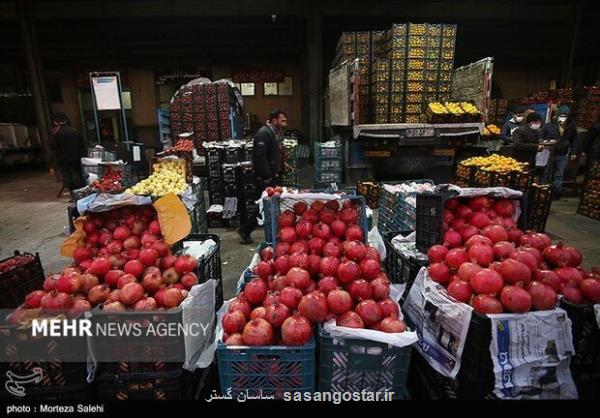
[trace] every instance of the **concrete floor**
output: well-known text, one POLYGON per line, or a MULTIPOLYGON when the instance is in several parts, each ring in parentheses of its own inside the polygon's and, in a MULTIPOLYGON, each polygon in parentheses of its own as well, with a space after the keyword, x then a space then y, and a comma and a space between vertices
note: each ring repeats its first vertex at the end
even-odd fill
MULTIPOLYGON (((57 271, 69 263, 69 259, 60 256, 60 246, 68 229, 66 210, 69 198, 66 194, 58 198, 56 196, 60 188, 54 177, 42 172, 23 171, 12 174, 0 174, 0 259, 10 256, 14 250, 33 252, 39 252, 46 273, 57 271)), ((600 222, 575 214, 578 202, 578 198, 568 198, 554 202, 546 231, 554 237, 580 249, 584 256, 584 267, 600 266, 600 222)), ((258 243, 264 238, 263 231, 257 229, 253 234, 254 244, 243 246, 239 244, 238 236, 233 230, 215 229, 210 231, 221 236, 221 255, 223 266, 224 294, 227 299, 234 295, 236 283, 242 271, 248 264, 258 243)))

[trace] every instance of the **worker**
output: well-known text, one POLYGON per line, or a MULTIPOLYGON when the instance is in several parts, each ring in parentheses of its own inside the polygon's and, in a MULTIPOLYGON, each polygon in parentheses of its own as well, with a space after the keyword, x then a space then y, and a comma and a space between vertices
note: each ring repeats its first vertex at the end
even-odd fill
MULTIPOLYGON (((568 158, 569 152, 572 160, 577 158, 576 150, 577 140, 577 129, 574 121, 569 117, 570 113, 570 108, 566 105, 562 105, 557 109, 555 118, 551 121, 543 126, 540 131, 540 140, 545 141, 557 141, 554 145, 554 156, 552 164, 553 180, 553 195, 555 199, 560 199, 560 195, 562 188, 563 177, 568 158)), ((547 183, 549 176, 542 176, 541 183, 547 183)))
POLYGON ((81 159, 85 154, 85 148, 83 140, 79 132, 70 126, 68 119, 63 113, 58 113, 52 116, 52 126, 53 140, 51 145, 54 152, 57 168, 61 174, 64 186, 68 188, 71 193, 72 200, 76 200, 73 191, 84 186, 85 184, 82 174, 81 163, 81 159))
POLYGON ((534 112, 528 114, 525 120, 525 124, 515 130, 512 137, 514 142, 513 151, 514 158, 521 162, 529 163, 531 168, 535 168, 536 157, 536 153, 544 149, 543 145, 538 144, 538 132, 542 125, 542 118, 538 113, 534 112))
MULTIPOLYGON (((285 163, 285 154, 283 148, 283 131, 287 126, 287 116, 285 112, 279 109, 275 109, 270 112, 268 120, 264 126, 259 129, 254 138, 253 145, 253 161, 256 190, 256 194, 255 198, 258 199, 266 187, 280 185, 285 163)), ((237 231, 241 238, 241 244, 252 244, 251 233, 257 225, 256 218, 245 219, 237 231)))
POLYGON ((524 120, 524 116, 523 116, 525 109, 520 106, 515 106, 512 111, 513 116, 507 121, 503 124, 501 132, 501 139, 504 145, 508 145, 513 143, 512 135, 517 128, 523 124, 524 120))

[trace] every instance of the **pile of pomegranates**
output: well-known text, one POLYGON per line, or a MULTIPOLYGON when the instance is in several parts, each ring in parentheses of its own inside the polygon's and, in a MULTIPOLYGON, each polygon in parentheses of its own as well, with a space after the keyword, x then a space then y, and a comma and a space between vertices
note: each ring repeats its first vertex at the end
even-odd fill
POLYGON ((223 342, 227 345, 304 345, 312 338, 312 324, 317 324, 335 318, 338 326, 354 328, 366 328, 391 333, 404 332, 407 327, 399 318, 399 305, 389 298, 390 282, 386 274, 381 268, 380 256, 376 249, 364 244, 365 233, 359 225, 359 212, 353 202, 346 200, 341 205, 339 200, 322 201, 316 200, 310 204, 298 199, 292 209, 283 211, 278 218, 279 233, 276 248, 266 247, 260 252, 261 260, 253 271, 255 277, 248 282, 242 292, 232 302, 222 320, 224 332, 223 342))
POLYGON ((57 274, 48 274, 42 289, 29 293, 19 310, 41 308, 42 313, 46 311, 68 310, 71 317, 103 303, 105 311, 144 310, 164 310, 177 307, 186 297, 192 286, 199 282, 195 273, 197 261, 194 257, 186 255, 178 256, 172 254, 170 248, 163 240, 156 212, 153 207, 149 206, 130 206, 103 213, 90 214, 84 224, 85 240, 73 253, 74 263, 57 274))
POLYGON ((582 256, 578 250, 559 243, 554 245, 546 234, 529 231, 525 233, 517 228, 513 219, 515 209, 511 199, 494 199, 487 196, 481 196, 468 199, 454 198, 446 202, 443 216, 445 231, 443 245, 434 245, 428 251, 429 262, 428 273, 433 280, 445 286, 449 294, 462 303, 470 303, 477 312, 486 314, 507 312, 524 313, 533 310, 552 310, 557 303, 558 295, 562 294, 565 300, 578 304, 600 302, 600 274, 595 268, 590 274, 581 268, 582 256))

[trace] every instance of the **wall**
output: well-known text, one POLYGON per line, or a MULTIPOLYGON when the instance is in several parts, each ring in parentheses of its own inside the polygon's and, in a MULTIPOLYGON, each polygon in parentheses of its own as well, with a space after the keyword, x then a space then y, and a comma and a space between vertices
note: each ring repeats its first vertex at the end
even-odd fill
POLYGON ((156 99, 156 89, 153 70, 129 68, 127 71, 127 78, 132 99, 132 117, 134 126, 157 126, 157 120, 156 111, 158 107, 156 99))
MULTIPOLYGON (((255 88, 255 96, 243 96, 246 113, 256 114, 258 121, 262 124, 266 121, 271 110, 275 108, 279 108, 285 111, 288 116, 288 129, 302 129, 302 90, 303 86, 302 73, 298 68, 288 67, 285 72, 293 78, 293 96, 264 96, 263 84, 258 82, 255 88)), ((212 72, 212 79, 217 80, 223 78, 231 78, 231 68, 222 66, 214 66, 212 72)))
POLYGON ((554 69, 549 69, 543 68, 523 70, 513 69, 503 69, 495 65, 492 78, 494 82, 500 88, 503 98, 509 100, 515 98, 523 97, 534 91, 541 91, 548 90, 551 86, 550 84, 552 80, 557 80, 558 75, 558 71, 554 69))

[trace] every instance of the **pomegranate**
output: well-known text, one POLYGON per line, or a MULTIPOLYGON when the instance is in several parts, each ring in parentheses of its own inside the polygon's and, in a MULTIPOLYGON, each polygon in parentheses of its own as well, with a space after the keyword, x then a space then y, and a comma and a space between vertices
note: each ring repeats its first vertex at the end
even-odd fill
MULTIPOLYGON (((288 255, 284 255, 277 258, 274 263, 274 267, 276 272, 283 275, 287 274, 290 268, 289 261, 289 257, 288 255)), ((280 246, 279 244, 277 248, 281 247, 280 246)))
POLYGON ((337 217, 336 213, 330 209, 326 208, 328 209, 325 209, 320 213, 319 218, 320 222, 324 224, 329 225, 338 218, 337 217))
MULTIPOLYGON (((337 270, 337 276, 338 280, 342 283, 349 283, 360 278, 361 271, 359 265, 353 261, 347 261, 340 264, 337 270)), ((322 267, 322 273, 328 275, 330 274, 325 273, 322 267)))
POLYGON ((223 329, 226 333, 230 334, 242 332, 246 324, 246 318, 241 311, 233 311, 227 313, 223 315, 222 322, 223 329))
POLYGON ((582 291, 577 287, 571 286, 564 286, 562 292, 565 300, 578 305, 583 303, 584 301, 584 295, 582 291))
POLYGON ((90 270, 90 273, 95 275, 99 277, 103 277, 111 268, 111 265, 108 259, 103 257, 101 257, 93 260, 89 270, 90 270))
POLYGON ((235 334, 228 335, 227 338, 224 338, 224 344, 228 346, 240 346, 244 345, 243 337, 241 333, 233 333, 235 334))
POLYGON ((282 227, 280 231, 279 236, 280 240, 284 242, 292 243, 296 241, 297 239, 296 230, 292 227, 282 227))
POLYGON ((84 299, 79 299, 74 301, 72 306, 67 313, 68 318, 75 318, 82 314, 84 312, 90 311, 92 308, 92 306, 89 301, 88 301, 84 299))
POLYGON ((265 281, 261 279, 257 278, 247 283, 244 289, 243 294, 245 298, 248 302, 252 304, 257 305, 261 304, 263 300, 267 294, 267 287, 265 281))
POLYGON ((346 230, 347 228, 346 223, 340 220, 335 220, 331 223, 330 227, 332 234, 337 237, 341 238, 345 236, 346 230))
POLYGON ((554 270, 560 279, 562 284, 565 285, 575 286, 579 284, 583 279, 581 275, 577 269, 572 267, 562 267, 554 270))
POLYGON ((486 211, 492 208, 492 207, 494 203, 493 199, 490 198, 486 196, 479 196, 474 198, 470 199, 469 203, 469 207, 475 212, 482 211, 486 211))
POLYGON ((464 220, 469 219, 473 214, 473 212, 471 208, 465 205, 458 205, 454 211, 454 214, 456 218, 460 218, 464 220))
POLYGON ((167 285, 172 285, 180 282, 180 276, 175 269, 175 268, 171 267, 163 272, 162 275, 163 282, 167 285))
POLYGON ((279 291, 267 291, 267 293, 265 297, 262 302, 262 306, 266 308, 266 307, 270 306, 279 300, 279 291))
POLYGON ((501 302, 496 297, 486 294, 477 295, 473 298, 471 303, 475 311, 476 311, 482 314, 498 314, 503 312, 503 306, 501 302))
POLYGON ((266 247, 262 249, 260 253, 261 260, 265 261, 269 261, 272 260, 274 255, 272 247, 266 247))
POLYGON ((494 260, 494 253, 492 247, 480 244, 475 244, 469 249, 468 254, 471 260, 475 262, 481 266, 486 267, 494 260))
POLYGON ((440 245, 435 245, 429 248, 427 255, 430 263, 438 263, 444 261, 448 251, 447 247, 440 245))
POLYGON ((178 306, 183 301, 185 297, 183 293, 180 289, 174 288, 170 288, 165 290, 163 297, 162 305, 166 308, 172 308, 178 306))
POLYGON ((382 317, 382 311, 379 305, 372 299, 368 299, 358 303, 355 309, 356 313, 358 313, 362 319, 365 325, 369 326, 374 324, 380 321, 382 317))
POLYGON ((393 316, 387 317, 382 320, 378 327, 378 331, 379 330, 386 333, 400 333, 406 331, 407 327, 404 321, 399 320, 394 314, 393 316))
POLYGON ((244 315, 246 319, 249 319, 252 310, 249 302, 247 301, 243 294, 240 295, 230 303, 228 308, 228 312, 232 312, 237 310, 241 311, 244 315))
POLYGON ((444 245, 448 247, 449 248, 455 248, 461 246, 463 242, 461 234, 451 229, 447 231, 444 234, 443 241, 444 239, 444 245))
POLYGON ((168 255, 169 253, 169 247, 165 242, 161 241, 158 241, 153 244, 152 248, 157 251, 159 257, 164 257, 168 255))
POLYGON ((390 293, 390 285, 389 280, 381 277, 378 277, 372 281, 371 285, 373 289, 373 293, 372 298, 376 301, 380 301, 388 298, 390 293))
POLYGON ((291 316, 291 312, 289 308, 284 304, 278 302, 274 302, 271 306, 266 307, 266 311, 265 318, 274 328, 280 328, 283 324, 286 319, 291 316))
POLYGON ((88 301, 93 305, 97 305, 105 302, 108 298, 111 292, 109 287, 105 284, 100 284, 102 285, 97 285, 93 287, 88 291, 87 296, 88 301))
POLYGON ((364 323, 360 315, 353 311, 349 311, 337 317, 336 324, 338 326, 343 327, 360 329, 365 327, 364 323))
POLYGON ((375 260, 366 258, 361 261, 360 265, 361 273, 361 277, 369 281, 375 279, 381 270, 380 262, 375 260))
POLYGON ((148 227, 148 231, 152 234, 157 236, 161 234, 161 228, 159 222, 156 220, 155 220, 151 222, 150 223, 148 227))
POLYGON ((112 268, 121 269, 123 268, 127 261, 123 256, 117 255, 110 255, 108 258, 112 268))
POLYGON ((362 242, 358 241, 352 241, 348 244, 348 248, 346 251, 346 256, 351 260, 358 262, 362 260, 366 255, 366 246, 362 242))
POLYGON ((245 326, 243 330, 243 343, 249 346, 261 346, 272 345, 274 338, 274 332, 270 323, 263 319, 259 318, 250 321, 245 326))
POLYGON ((336 278, 332 276, 326 276, 319 280, 319 281, 317 285, 319 290, 326 294, 326 295, 330 292, 338 288, 339 283, 338 282, 336 278))
POLYGON ((495 259, 501 261, 508 257, 511 253, 515 251, 515 247, 513 243, 506 241, 501 241, 494 244, 493 249, 495 259))
POLYGON ((448 209, 444 209, 443 214, 443 221, 448 224, 454 219, 454 215, 452 211, 448 209))
POLYGON ((107 298, 106 299, 106 303, 118 302, 120 298, 119 297, 120 291, 116 289, 109 293, 107 298))
POLYGON ((310 321, 313 323, 318 323, 323 322, 329 313, 328 308, 327 299, 323 293, 318 291, 314 291, 309 293, 302 298, 298 306, 298 311, 310 321))
POLYGON ((450 283, 447 290, 449 295, 453 297, 457 300, 461 302, 468 303, 473 295, 473 289, 469 283, 461 280, 455 280, 450 283))
POLYGON ((326 256, 321 259, 320 266, 320 271, 323 276, 337 276, 340 265, 340 261, 337 257, 326 256))
POLYGON ((289 285, 287 278, 285 275, 281 275, 277 274, 272 280, 268 281, 268 284, 269 290, 276 291, 281 291, 281 290, 289 285))
POLYGON ((137 302, 136 302, 134 306, 134 310, 139 311, 152 311, 157 310, 158 306, 156 300, 152 297, 144 297, 137 302))
POLYGON ((538 261, 535 255, 527 251, 518 248, 515 252, 511 253, 509 257, 520 262, 524 264, 532 271, 536 270, 538 267, 538 261))
POLYGON ((386 299, 379 302, 378 303, 378 304, 382 311, 382 317, 385 318, 394 315, 398 316, 399 314, 399 309, 398 304, 391 299, 386 299))
POLYGON ((339 215, 339 219, 347 225, 357 224, 359 217, 359 213, 353 208, 346 208, 341 211, 339 215))
POLYGON ((58 292, 55 290, 50 292, 43 296, 40 300, 40 304, 41 308, 51 311, 62 310, 67 310, 71 308, 73 303, 73 297, 66 293, 62 292, 58 292))
POLYGON ((445 259, 446 263, 450 268, 457 269, 464 263, 470 261, 468 253, 462 248, 454 248, 449 251, 445 259))
POLYGON ((293 206, 293 210, 295 215, 300 216, 308 209, 308 205, 303 201, 297 201, 293 206))
POLYGON ((29 293, 25 298, 25 303, 27 307, 32 308, 39 308, 41 305, 41 301, 43 297, 48 293, 42 290, 37 290, 29 293))
MULTIPOLYGON (((84 293, 87 294, 91 288, 99 284, 99 280, 97 276, 87 273, 82 275, 81 274, 80 282, 80 286, 79 290, 84 293)), ((106 275, 105 276, 105 282, 106 280, 106 275)), ((109 275, 110 272, 106 274, 109 275)))
POLYGON ((507 286, 502 289, 502 291, 500 295, 500 299, 502 304, 508 311, 516 313, 523 313, 527 312, 531 309, 532 303, 532 297, 527 291, 520 287, 514 286, 507 286))
POLYGON ((462 239, 462 243, 468 241, 471 237, 476 235, 479 233, 479 229, 472 225, 468 224, 459 230, 462 239))
POLYGON ((515 285, 520 282, 522 282, 525 284, 529 283, 531 279, 531 271, 529 267, 523 263, 510 258, 502 261, 499 267, 498 271, 502 276, 507 283, 511 285, 515 285))
POLYGON ((131 260, 126 263, 124 267, 124 271, 126 274, 130 274, 136 277, 141 277, 145 269, 144 265, 141 261, 137 260, 131 260))
POLYGON ((283 323, 281 327, 281 334, 283 343, 288 346, 300 346, 306 344, 312 337, 312 328, 309 320, 301 315, 299 314, 295 314, 287 318, 283 323))
POLYGON ((488 238, 482 235, 473 235, 465 244, 467 248, 468 249, 474 245, 479 244, 490 246, 494 245, 492 241, 488 238))
POLYGON ((81 264, 83 261, 91 259, 93 255, 92 252, 91 248, 87 246, 80 246, 75 249, 73 253, 73 257, 76 264, 81 264))
POLYGON ((145 248, 140 251, 139 256, 139 261, 140 261, 146 266, 152 266, 156 264, 158 257, 158 253, 155 249, 151 248, 145 248))
POLYGON ((434 263, 428 267, 428 273, 432 280, 441 284, 446 284, 449 280, 451 275, 450 270, 445 263, 434 263))
POLYGON ((279 242, 275 250, 274 254, 275 258, 278 258, 282 256, 287 255, 289 254, 290 244, 286 242, 279 242))
POLYGON ((303 252, 299 252, 295 253, 292 253, 289 258, 288 263, 289 267, 292 268, 296 267, 297 268, 301 268, 307 270, 309 267, 309 259, 307 254, 303 252))
POLYGON ((330 311, 335 314, 340 315, 351 310, 353 306, 352 298, 350 294, 342 289, 337 289, 330 292, 327 296, 327 303, 330 311))
POLYGON ((301 290, 305 289, 309 286, 311 281, 310 277, 310 273, 306 270, 301 268, 295 267, 288 271, 286 276, 288 281, 290 285, 301 290))
POLYGON ((303 296, 301 290, 294 287, 288 286, 283 288, 280 292, 279 298, 279 302, 283 304, 293 311, 297 308, 303 296))
POLYGON ((270 276, 273 274, 273 267, 271 263, 266 261, 260 261, 257 267, 257 272, 260 278, 264 279, 265 280, 270 276))
POLYGON ((551 270, 535 270, 534 273, 534 280, 538 281, 550 287, 558 293, 562 289, 561 280, 555 272, 551 270))
POLYGON ((113 238, 116 240, 123 241, 130 237, 131 235, 131 230, 126 226, 122 225, 115 228, 113 232, 113 238))
POLYGON ((56 291, 61 292, 68 294, 75 294, 81 287, 82 283, 81 279, 81 275, 77 273, 71 273, 67 274, 63 274, 58 280, 56 284, 56 291))
POLYGON ((347 241, 363 241, 364 239, 364 234, 361 228, 357 225, 352 225, 346 228, 345 237, 347 241))
POLYGON ((511 217, 514 211, 513 203, 508 199, 497 199, 494 205, 494 211, 499 215, 497 216, 506 217, 511 217))
POLYGON ((137 249, 131 249, 123 252, 122 254, 126 261, 137 260, 137 259, 139 255, 139 250, 137 249))
POLYGON ((308 220, 311 224, 315 225, 314 224, 318 223, 319 219, 318 213, 314 210, 312 209, 308 209, 307 211, 302 214, 302 219, 308 220))
MULTIPOLYGON (((467 221, 465 219, 461 218, 455 218, 450 222, 449 227, 453 229, 454 230, 459 231, 461 230, 468 225, 467 221)), ((444 229, 445 230, 447 229, 447 225, 444 229)))
POLYGON ((307 220, 303 219, 302 218, 295 226, 295 231, 297 236, 301 239, 307 239, 310 237, 313 227, 312 223, 307 220))
MULTIPOLYGON (((265 319, 266 312, 266 308, 263 306, 259 306, 261 307, 258 307, 253 310, 252 311, 250 315, 250 320, 258 318, 262 318, 265 319)), ((239 311, 235 311, 233 312, 238 312, 242 313, 239 311)), ((245 322, 244 320, 244 324, 245 326, 245 322)))
POLYGON ((125 274, 118 279, 117 283, 117 287, 118 289, 122 289, 126 284, 132 283, 136 283, 136 279, 135 276, 129 274, 125 274))
POLYGON ((569 253, 569 261, 568 266, 573 267, 579 267, 582 262, 582 258, 583 258, 581 254, 576 248, 567 246, 563 249, 569 253))
POLYGON ((470 283, 475 293, 479 294, 483 294, 494 295, 499 294, 504 286, 504 280, 502 276, 495 271, 488 269, 482 269, 482 270, 473 275, 470 281, 470 283))
POLYGON ((600 280, 592 278, 586 278, 580 282, 579 287, 584 296, 594 304, 600 303, 600 280))
POLYGON ((313 277, 317 277, 320 273, 320 265, 321 259, 320 255, 312 254, 308 256, 308 270, 311 274, 313 277))
POLYGON ((111 302, 106 304, 103 306, 103 310, 107 312, 121 312, 126 311, 126 309, 125 305, 118 301, 114 301, 116 302, 111 302))
POLYGON ((321 256, 323 253, 323 249, 325 245, 325 241, 323 239, 316 237, 318 238, 312 238, 312 239, 308 241, 308 252, 311 254, 315 254, 321 256))
POLYGON ((178 257, 174 264, 174 267, 177 273, 182 274, 192 272, 196 269, 197 264, 197 260, 193 257, 189 255, 185 255, 178 257))
POLYGON ((319 200, 315 200, 311 205, 311 210, 312 208, 315 212, 320 213, 325 207, 325 203, 319 200))
POLYGON ((181 284, 188 290, 198 283, 198 279, 195 273, 185 273, 181 278, 181 284))
POLYGON ((470 220, 469 220, 472 225, 480 229, 484 229, 485 228, 491 224, 491 220, 490 219, 485 213, 481 212, 476 212, 471 216, 470 220))
POLYGON ((351 297, 351 299, 357 302, 361 300, 365 300, 371 298, 373 294, 373 288, 369 282, 363 279, 359 279, 351 282, 347 287, 348 292, 351 297))
POLYGON ((542 283, 537 281, 533 281, 527 286, 527 290, 531 296, 532 302, 532 306, 537 310, 548 310, 553 309, 557 302, 557 295, 555 291, 550 287, 542 283))
POLYGON ((458 275, 461 281, 470 282, 471 279, 473 275, 482 270, 483 268, 477 264, 469 262, 465 263, 463 263, 458 270, 458 275))
POLYGON ((342 247, 339 243, 331 241, 329 241, 324 245, 323 250, 323 255, 327 257, 339 257, 342 255, 342 251, 343 251, 342 247))
POLYGON ((543 252, 543 257, 550 267, 554 268, 559 267, 564 267, 568 265, 571 260, 571 253, 567 250, 565 248, 562 242, 559 242, 557 245, 553 245, 546 248, 543 252))
POLYGON ((503 241, 507 241, 509 237, 507 231, 503 226, 497 225, 491 225, 484 228, 482 232, 484 236, 490 239, 494 244, 503 241))

